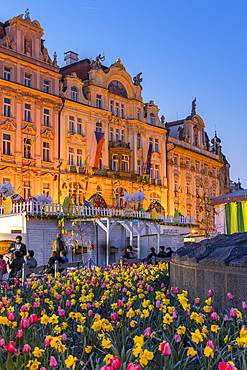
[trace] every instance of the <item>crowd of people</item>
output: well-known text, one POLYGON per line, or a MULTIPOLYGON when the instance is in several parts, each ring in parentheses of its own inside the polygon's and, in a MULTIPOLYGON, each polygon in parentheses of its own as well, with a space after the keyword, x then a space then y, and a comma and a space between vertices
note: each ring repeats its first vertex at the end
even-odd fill
MULTIPOLYGON (((171 247, 167 247, 165 252, 165 248, 164 246, 160 246, 159 248, 159 252, 160 253, 156 254, 154 246, 150 248, 150 252, 146 258, 145 257, 145 261, 149 264, 152 264, 153 258, 153 257, 164 258, 170 258, 174 252, 172 251, 171 247)), ((137 250, 133 250, 132 246, 127 246, 126 250, 122 253, 121 257, 125 260, 138 258, 136 251, 137 250)))

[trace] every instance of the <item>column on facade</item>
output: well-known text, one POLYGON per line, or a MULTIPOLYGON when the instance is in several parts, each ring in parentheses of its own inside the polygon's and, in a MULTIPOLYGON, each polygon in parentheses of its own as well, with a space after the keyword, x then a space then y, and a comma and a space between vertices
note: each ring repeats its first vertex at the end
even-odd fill
MULTIPOLYGON (((21 96, 17 96, 15 97, 16 105, 16 115, 15 113, 16 119, 16 124, 17 130, 16 128, 15 147, 15 152, 17 157, 22 157, 22 146, 21 148, 22 142, 22 130, 21 132, 22 124, 23 113, 22 110, 22 98, 21 96)), ((19 163, 21 162, 21 158, 16 158, 18 164, 19 163)))
POLYGON ((166 139, 165 137, 162 141, 161 154, 161 178, 163 178, 163 185, 165 185, 166 184, 167 172, 166 154, 166 139))
POLYGON ((109 168, 109 149, 108 151, 109 143, 109 123, 107 122, 104 126, 103 130, 104 134, 104 153, 102 153, 103 162, 103 166, 107 168, 109 168))
POLYGON ((131 128, 129 132, 129 136, 130 148, 132 149, 132 153, 130 167, 130 171, 136 173, 137 173, 137 152, 136 137, 137 133, 135 129, 131 128))
MULTIPOLYGON (((42 105, 41 101, 36 101, 35 109, 36 111, 35 119, 36 127, 35 125, 36 133, 36 137, 34 143, 34 148, 36 168, 41 168, 42 154, 42 141, 41 132, 42 134, 41 125, 42 105)), ((42 187, 40 179, 40 175, 36 177, 36 194, 42 194, 42 187)))

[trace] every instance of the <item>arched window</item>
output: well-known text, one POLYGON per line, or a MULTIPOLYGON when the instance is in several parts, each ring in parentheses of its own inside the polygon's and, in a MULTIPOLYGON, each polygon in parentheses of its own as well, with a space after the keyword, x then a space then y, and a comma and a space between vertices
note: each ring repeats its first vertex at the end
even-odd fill
POLYGON ((158 201, 160 203, 161 198, 160 197, 158 194, 153 192, 153 193, 150 194, 150 203, 155 202, 153 201, 158 201))
POLYGON ((74 204, 78 205, 82 205, 83 203, 83 196, 84 190, 82 186, 79 182, 70 182, 69 185, 69 196, 74 204))
POLYGON ((71 100, 76 101, 78 100, 78 93, 76 88, 75 87, 71 87, 71 100))
POLYGON ((150 113, 150 124, 155 125, 155 117, 153 113, 150 113))
POLYGON ((103 191, 100 185, 98 185, 97 188, 97 193, 101 195, 102 196, 103 195, 103 191))
POLYGON ((32 54, 32 40, 30 36, 29 35, 25 35, 24 40, 24 53, 31 56, 32 54))

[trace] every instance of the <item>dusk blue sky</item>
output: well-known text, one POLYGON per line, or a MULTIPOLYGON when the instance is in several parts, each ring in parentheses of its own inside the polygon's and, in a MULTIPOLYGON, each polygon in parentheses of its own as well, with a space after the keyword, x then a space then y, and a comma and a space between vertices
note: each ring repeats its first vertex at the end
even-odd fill
POLYGON ((230 178, 236 182, 240 177, 243 187, 247 188, 246 154, 247 142, 247 104, 246 100, 247 78, 246 70, 247 58, 247 29, 246 25, 247 9, 247 1, 211 0, 204 1, 180 0, 141 1, 137 0, 128 1, 110 0, 103 1, 95 0, 90 1, 78 0, 64 1, 10 0, 1 3, 0 20, 4 21, 25 12, 27 6, 30 11, 31 20, 37 19, 44 30, 45 45, 52 56, 55 50, 58 55, 58 64, 64 67, 64 52, 69 50, 79 52, 79 58, 94 58, 100 53, 106 53, 105 65, 111 65, 119 56, 127 71, 134 77, 138 72, 143 72, 143 102, 154 100, 160 110, 159 116, 164 115, 167 121, 185 118, 191 112, 191 100, 196 97, 197 101, 197 113, 203 118, 210 139, 214 136, 215 126, 222 143, 222 150, 231 166, 230 171, 230 178))

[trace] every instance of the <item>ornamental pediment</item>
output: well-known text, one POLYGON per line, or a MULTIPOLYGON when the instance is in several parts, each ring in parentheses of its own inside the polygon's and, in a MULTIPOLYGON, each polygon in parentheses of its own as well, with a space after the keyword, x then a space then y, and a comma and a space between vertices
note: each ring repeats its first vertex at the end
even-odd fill
POLYGON ((23 134, 35 136, 36 134, 36 132, 32 125, 28 124, 26 125, 22 128, 22 132, 23 134))
POLYGON ((157 152, 153 152, 152 155, 152 160, 155 161, 160 161, 161 159, 161 154, 157 152))
POLYGON ((53 140, 54 138, 54 137, 53 133, 49 130, 46 129, 41 135, 42 138, 44 139, 53 140))
POLYGON ((6 166, 6 167, 1 168, 1 172, 2 174, 6 174, 11 175, 9 174, 13 175, 16 174, 16 170, 15 168, 11 166, 10 168, 10 166, 6 166))
POLYGON ((43 172, 45 173, 41 173, 41 178, 43 179, 50 180, 54 180, 54 175, 49 172, 43 172))
POLYGON ((16 129, 16 127, 13 121, 14 120, 9 119, 5 119, 1 124, 1 127, 3 130, 10 131, 14 132, 16 129))
POLYGON ((68 132, 67 138, 69 143, 71 144, 84 145, 85 147, 85 143, 86 141, 85 136, 75 133, 68 132))

